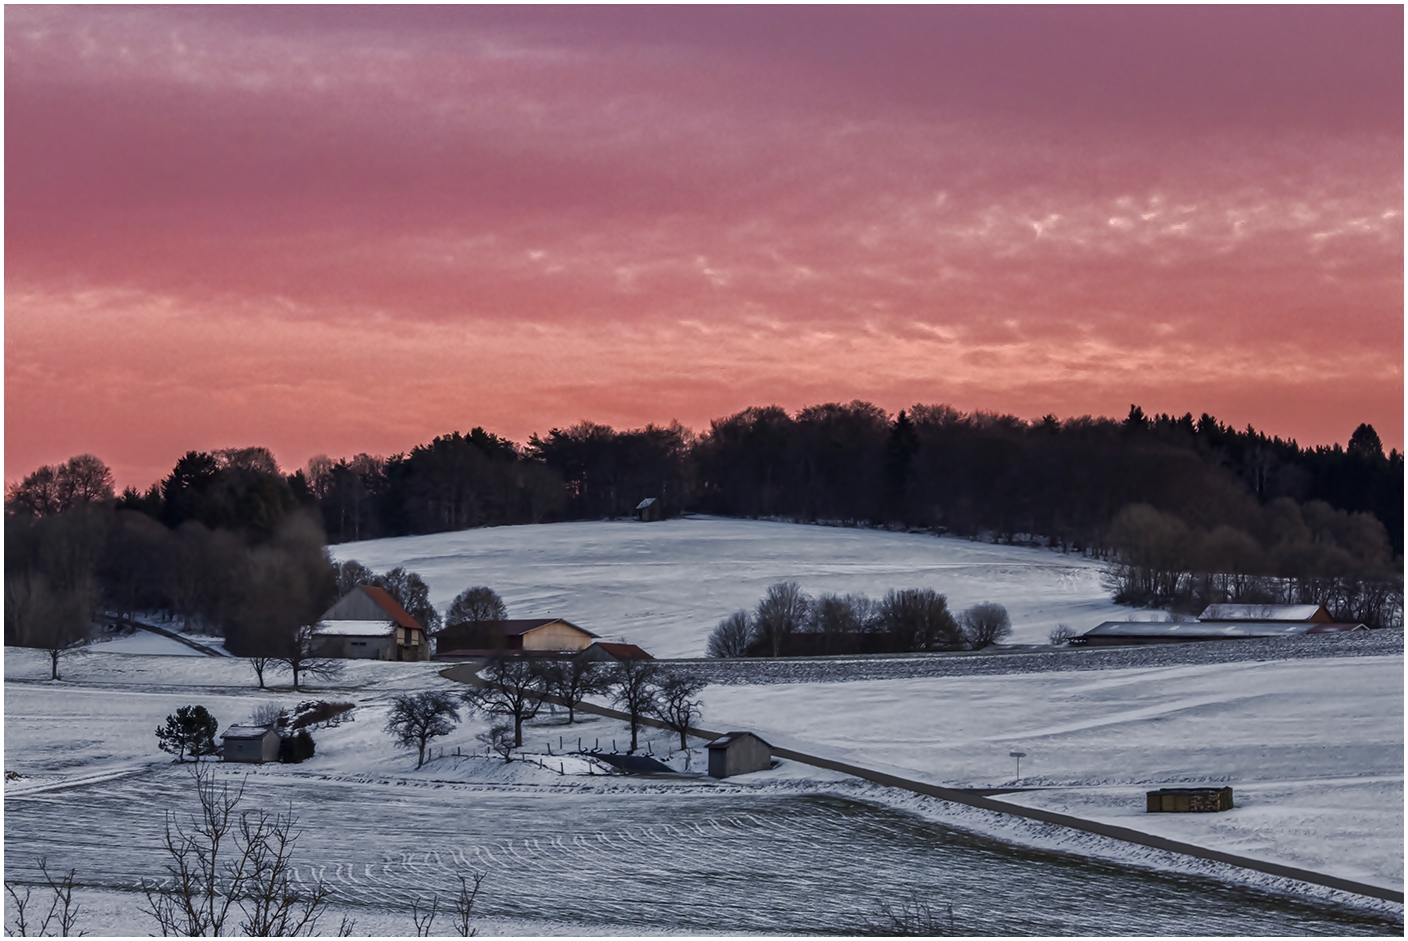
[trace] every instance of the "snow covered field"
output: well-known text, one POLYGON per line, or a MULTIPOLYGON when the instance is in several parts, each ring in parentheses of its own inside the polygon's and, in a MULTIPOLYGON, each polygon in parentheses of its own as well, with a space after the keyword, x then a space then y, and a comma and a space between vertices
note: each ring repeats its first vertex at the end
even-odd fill
POLYGON ((940 785, 962 787, 1036 786, 1042 789, 1003 796, 1004 800, 1073 814, 1204 846, 1403 890, 1403 660, 1402 656, 1236 663, 1145 669, 803 684, 710 687, 703 695, 709 728, 759 728, 772 744, 940 785), (1143 793, 1153 787, 1204 783, 1232 784, 1238 807, 1227 813, 1188 815, 1145 814, 1143 793), (1026 752, 1016 783, 1014 751, 1026 752))
MULTIPOLYGON (((314 698, 356 702, 351 722, 316 732, 318 754, 304 765, 219 770, 249 777, 251 802, 275 811, 295 805, 306 832, 299 848, 301 870, 337 884, 337 903, 371 933, 406 934, 413 894, 446 891, 468 866, 494 872, 480 925, 485 933, 855 932, 877 899, 899 902, 910 889, 954 904, 960 932, 980 934, 1402 934, 1402 909, 1043 824, 925 798, 794 763, 720 784, 703 779, 625 780, 562 750, 627 740, 624 724, 596 717, 569 728, 546 714, 525 729, 526 762, 485 757, 476 716, 436 743, 423 770, 382 732, 390 698, 400 692, 449 687, 437 663, 347 662, 343 676, 295 694, 281 674, 262 692, 242 659, 205 657, 171 639, 142 633, 65 656, 55 684, 42 651, 5 650, 5 768, 23 776, 6 784, 6 877, 27 879, 39 854, 88 878, 84 896, 108 933, 147 933, 132 889, 159 870, 162 812, 190 802, 185 773, 156 748, 154 729, 178 706, 201 702, 227 727, 264 705, 314 698)), ((1403 880, 1403 635, 1375 634, 1354 656, 1277 659, 1280 648, 1228 658, 1185 656, 1170 648, 1126 660, 1097 651, 898 661, 868 661, 849 678, 828 660, 826 683, 801 682, 823 662, 797 662, 798 670, 740 672, 747 680, 706 689, 704 728, 753 728, 774 744, 936 784, 987 788, 1013 784, 1013 750, 1023 751, 1021 791, 1000 798, 1402 890, 1403 880), (1220 815, 1144 815, 1143 791, 1153 785, 1231 783, 1238 807, 1220 815)), ((592 523, 496 529, 337 547, 380 572, 401 564, 426 576, 439 606, 472 583, 495 586, 516 616, 555 614, 666 656, 698 656, 718 617, 754 603, 772 581, 795 577, 810 594, 932 585, 957 608, 988 598, 1008 605, 1021 641, 1040 641, 1057 621, 1079 628, 1115 615, 1091 561, 1038 550, 864 530, 698 519, 655 524, 592 523)), ((652 730, 641 744, 678 769, 685 766, 675 736, 652 730)), ((690 762, 702 767, 702 742, 694 741, 690 762)))
MULTIPOLYGON (((1131 617, 1131 609, 1114 605, 1100 583, 1101 563, 1045 549, 993 545, 930 535, 695 516, 653 523, 602 521, 502 527, 343 544, 330 548, 339 561, 354 559, 379 572, 401 565, 420 574, 430 584, 430 601, 443 611, 460 591, 474 585, 489 585, 504 598, 511 618, 560 616, 607 639, 639 644, 658 657, 703 657, 708 634, 722 618, 741 608, 753 608, 773 582, 795 579, 808 594, 862 592, 878 598, 891 588, 929 587, 946 595, 953 611, 987 600, 1005 604, 1013 621, 1012 643, 1046 643, 1049 631, 1062 622, 1081 632, 1107 619, 1131 617)), ((1134 617, 1163 618, 1159 612, 1138 612, 1134 617)))

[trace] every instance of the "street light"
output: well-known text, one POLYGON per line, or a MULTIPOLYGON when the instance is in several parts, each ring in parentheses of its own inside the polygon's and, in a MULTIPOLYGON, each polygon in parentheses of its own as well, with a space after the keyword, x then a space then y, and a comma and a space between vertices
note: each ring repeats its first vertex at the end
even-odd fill
POLYGON ((1016 780, 1020 781, 1020 762, 1023 757, 1026 757, 1026 753, 1019 751, 1011 751, 1008 756, 1016 758, 1016 780))

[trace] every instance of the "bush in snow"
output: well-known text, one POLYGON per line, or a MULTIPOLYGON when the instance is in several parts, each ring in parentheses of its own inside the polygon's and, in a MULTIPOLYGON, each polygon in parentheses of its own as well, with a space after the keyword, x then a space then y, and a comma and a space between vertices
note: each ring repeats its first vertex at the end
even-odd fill
POLYGON ((214 737, 218 730, 217 720, 201 705, 179 707, 176 713, 167 717, 165 725, 156 729, 159 746, 162 750, 176 755, 178 761, 185 761, 188 756, 193 759, 217 753, 214 737))
POLYGON ((310 733, 305 729, 300 729, 296 733, 280 738, 279 760, 284 763, 299 763, 313 756, 315 751, 315 743, 310 733))
POLYGON ((983 602, 970 607, 961 614, 959 619, 963 634, 971 646, 976 649, 986 647, 1011 633, 1011 622, 1006 608, 1002 605, 990 602, 983 602))

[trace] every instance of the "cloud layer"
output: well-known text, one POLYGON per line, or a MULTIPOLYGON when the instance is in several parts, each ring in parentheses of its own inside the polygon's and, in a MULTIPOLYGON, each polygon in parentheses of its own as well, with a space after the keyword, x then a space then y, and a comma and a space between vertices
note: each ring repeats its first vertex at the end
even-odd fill
POLYGON ((291 467, 317 452, 396 451, 443 431, 479 423, 515 438, 585 417, 629 426, 676 418, 695 427, 747 405, 867 398, 893 410, 921 401, 1034 414, 1122 413, 1133 400, 1152 410, 1203 411, 1309 443, 1342 441, 1359 421, 1373 421, 1387 444, 1402 447, 1402 14, 1393 8, 1130 10, 578 10, 7 7, 6 478, 84 450, 99 452, 132 484, 154 480, 186 448, 263 443, 291 467))

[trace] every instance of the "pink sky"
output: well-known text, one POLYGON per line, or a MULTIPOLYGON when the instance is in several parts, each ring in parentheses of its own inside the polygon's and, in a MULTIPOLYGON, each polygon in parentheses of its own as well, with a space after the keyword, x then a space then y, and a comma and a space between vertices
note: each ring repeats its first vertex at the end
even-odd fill
POLYGON ((627 428, 676 419, 696 429, 746 406, 868 399, 892 411, 923 401, 1025 416, 1203 411, 1309 444, 1344 442, 1358 422, 1373 422, 1387 446, 1403 448, 1403 12, 1400 7, 1108 8, 156 8, 6 7, 6 479, 86 450, 110 462, 122 484, 149 485, 186 450, 263 444, 291 471, 315 454, 391 453, 475 424, 517 440, 585 418, 627 428))

